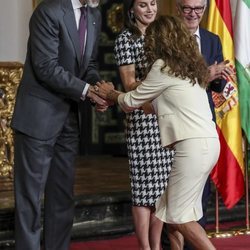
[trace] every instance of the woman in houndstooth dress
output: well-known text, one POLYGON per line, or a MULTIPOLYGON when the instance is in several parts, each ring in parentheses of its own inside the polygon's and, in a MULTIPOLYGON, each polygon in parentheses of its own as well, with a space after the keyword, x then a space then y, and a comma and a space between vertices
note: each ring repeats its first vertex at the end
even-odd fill
MULTIPOLYGON (((136 233, 141 249, 160 249, 160 239, 162 227, 162 223, 153 214, 156 201, 160 196, 164 192, 171 167, 174 152, 161 147, 160 136, 156 114, 145 114, 144 110, 152 109, 148 103, 143 109, 138 109, 128 114, 126 118, 126 129, 128 156, 129 160, 132 200, 132 210, 136 233)), ((143 51, 144 42, 144 38, 143 34, 146 28, 155 18, 157 9, 157 5, 155 0, 146 0, 142 1, 134 0, 124 0, 125 28, 116 38, 114 52, 123 85, 126 91, 133 89, 138 85, 135 83, 141 79, 143 67, 145 66, 144 49, 143 51), (141 29, 138 29, 139 25, 141 29)))

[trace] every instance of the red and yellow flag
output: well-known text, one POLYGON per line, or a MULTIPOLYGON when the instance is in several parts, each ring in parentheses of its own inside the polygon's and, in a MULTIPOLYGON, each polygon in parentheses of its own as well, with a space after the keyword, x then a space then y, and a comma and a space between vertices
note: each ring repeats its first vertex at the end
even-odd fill
MULTIPOLYGON (((216 110, 217 128, 219 135, 221 146, 221 153, 217 164, 212 171, 211 176, 227 208, 231 208, 241 199, 244 194, 244 168, 242 144, 242 134, 240 120, 240 112, 238 100, 238 90, 237 83, 233 80, 229 80, 226 85, 222 93, 219 94, 213 93, 213 98, 215 102, 216 110)), ((220 37, 222 43, 224 59, 229 59, 231 64, 235 66, 234 57, 233 35, 232 28, 232 17, 231 13, 230 0, 210 0, 208 19, 208 30, 216 34, 220 37)))

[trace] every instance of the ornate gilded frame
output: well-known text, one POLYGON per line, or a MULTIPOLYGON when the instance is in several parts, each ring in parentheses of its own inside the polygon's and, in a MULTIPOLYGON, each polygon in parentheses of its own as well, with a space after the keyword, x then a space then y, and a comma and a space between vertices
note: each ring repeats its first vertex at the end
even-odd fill
POLYGON ((32 0, 33 9, 43 0, 32 0))
POLYGON ((10 124, 14 107, 16 91, 23 73, 23 66, 21 63, 13 62, 0 62, 0 177, 12 177, 12 169, 14 162, 14 153, 13 132, 11 128, 10 129, 10 124))

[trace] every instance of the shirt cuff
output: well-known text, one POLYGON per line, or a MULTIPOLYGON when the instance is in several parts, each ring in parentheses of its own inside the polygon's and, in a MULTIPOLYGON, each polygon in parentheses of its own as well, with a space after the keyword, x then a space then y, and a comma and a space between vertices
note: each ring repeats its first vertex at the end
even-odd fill
POLYGON ((89 88, 90 84, 86 83, 86 84, 84 88, 82 93, 81 100, 83 100, 83 102, 86 98, 86 95, 89 88))

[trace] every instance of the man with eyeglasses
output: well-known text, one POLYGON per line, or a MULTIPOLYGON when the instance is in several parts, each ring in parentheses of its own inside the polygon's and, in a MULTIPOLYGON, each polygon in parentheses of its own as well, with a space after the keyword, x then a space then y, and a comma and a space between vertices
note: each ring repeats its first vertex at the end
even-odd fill
MULTIPOLYGON (((220 38, 216 35, 200 27, 200 23, 203 17, 207 4, 207 0, 176 0, 176 7, 178 15, 184 22, 189 30, 195 37, 198 43, 199 49, 203 56, 209 66, 210 78, 209 77, 210 86, 207 90, 208 97, 210 106, 213 116, 213 120, 215 121, 215 116, 214 103, 212 97, 212 91, 218 92, 222 91, 226 83, 225 79, 230 78, 234 72, 228 61, 223 59, 222 48, 220 38)), ((208 179, 203 192, 202 202, 203 210, 203 217, 198 221, 201 226, 205 228, 206 222, 206 214, 207 206, 210 194, 210 179, 208 179)), ((162 244, 163 250, 169 249, 169 246, 167 238, 167 230, 166 225, 164 225, 162 235, 162 244)), ((183 248, 187 250, 192 248, 186 244, 183 248)))

